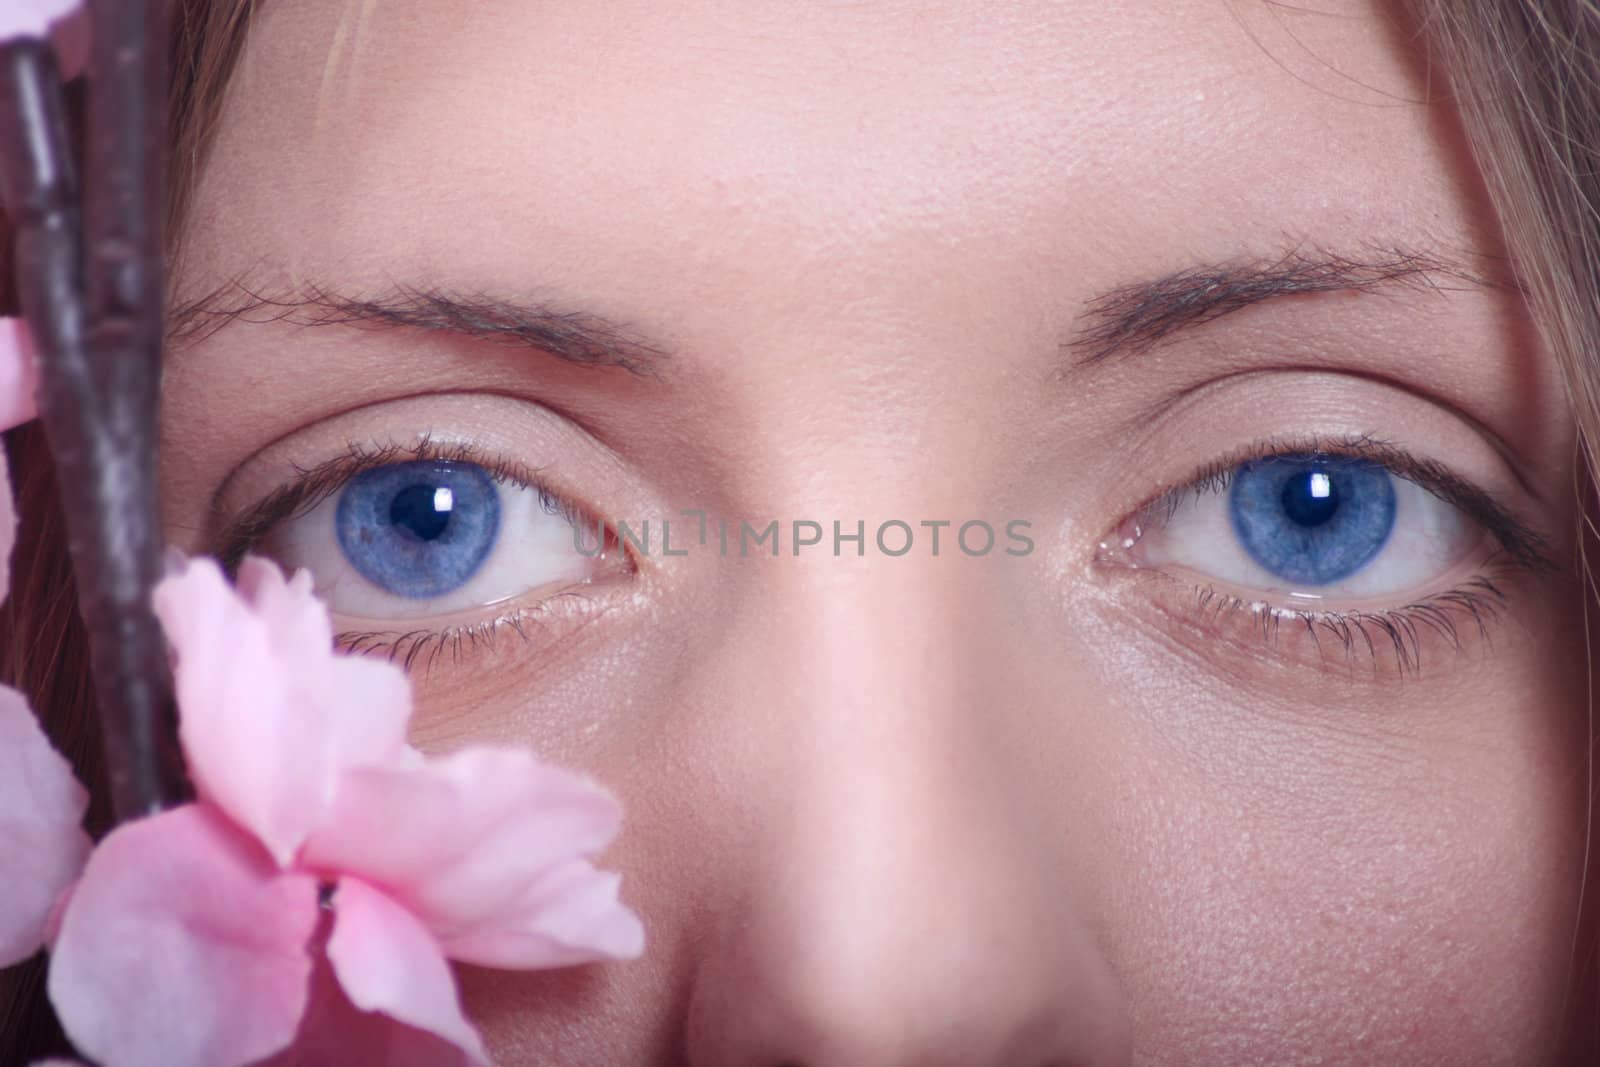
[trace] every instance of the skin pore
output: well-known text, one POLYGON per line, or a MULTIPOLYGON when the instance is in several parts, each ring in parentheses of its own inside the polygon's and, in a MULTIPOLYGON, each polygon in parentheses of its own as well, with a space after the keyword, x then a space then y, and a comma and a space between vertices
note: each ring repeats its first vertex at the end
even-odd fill
POLYGON ((1584 857, 1588 727, 1579 583, 1573 578, 1573 421, 1504 266, 1501 240, 1457 129, 1400 28, 1368 3, 1060 2, 595 3, 278 0, 260 9, 184 232, 174 286, 184 329, 164 379, 163 502, 171 541, 190 552, 257 551, 312 570, 350 644, 410 661, 423 749, 510 740, 593 774, 623 799, 625 831, 607 857, 651 938, 640 962, 539 975, 462 970, 463 995, 501 1062, 716 1067, 1059 1067, 1121 1063, 1547 1063, 1560 1043, 1584 857), (430 600, 375 593, 340 552, 334 505, 347 474, 423 457, 482 464, 507 492, 535 483, 553 503, 510 525, 480 586, 430 600), (1264 455, 1350 452, 1405 478, 1397 528, 1361 575, 1315 592, 1268 582, 1231 539, 1220 476, 1264 455), (582 519, 670 520, 678 556, 613 543, 593 562, 541 534, 566 511, 582 519), (784 543, 738 552, 739 523, 777 519, 784 543), (980 518, 998 531, 993 552, 962 552, 956 530, 980 518), (873 534, 894 519, 916 534, 905 555, 880 551, 873 534), (720 552, 685 509, 732 523, 734 549, 720 552), (793 551, 794 521, 820 523, 823 543, 793 551), (1008 521, 1025 520, 1033 551, 1008 555, 1008 521), (951 520, 934 554, 927 520, 951 520))

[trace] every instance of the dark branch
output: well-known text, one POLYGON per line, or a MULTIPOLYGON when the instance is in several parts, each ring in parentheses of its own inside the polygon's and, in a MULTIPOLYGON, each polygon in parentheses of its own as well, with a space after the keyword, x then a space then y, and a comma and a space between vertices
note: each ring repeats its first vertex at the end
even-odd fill
POLYGON ((166 43, 163 0, 95 0, 86 161, 92 180, 86 217, 81 215, 59 75, 47 44, 20 40, 0 49, 5 88, 0 98, 0 167, 16 233, 16 288, 40 358, 40 412, 56 466, 82 614, 88 631, 93 674, 115 809, 124 821, 187 799, 188 789, 177 742, 175 710, 163 636, 151 608, 150 593, 162 570, 155 451, 162 327, 160 218, 166 43))

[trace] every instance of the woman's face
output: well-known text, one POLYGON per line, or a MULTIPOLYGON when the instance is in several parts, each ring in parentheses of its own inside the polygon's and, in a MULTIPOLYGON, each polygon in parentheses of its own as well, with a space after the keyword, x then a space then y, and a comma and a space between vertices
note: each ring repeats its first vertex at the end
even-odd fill
POLYGON ((1365 4, 1016 2, 278 2, 261 6, 190 215, 175 288, 190 310, 165 380, 165 508, 172 539, 191 551, 258 552, 312 571, 350 645, 407 663, 418 693, 417 744, 517 743, 594 774, 625 802, 625 832, 606 856, 650 934, 640 962, 533 975, 464 970, 467 1005, 504 1063, 721 1067, 1035 1067, 1119 1063, 1536 1063, 1558 1041, 1582 875, 1588 721, 1574 552, 1573 429, 1551 361, 1531 330, 1455 120, 1399 27, 1365 4))

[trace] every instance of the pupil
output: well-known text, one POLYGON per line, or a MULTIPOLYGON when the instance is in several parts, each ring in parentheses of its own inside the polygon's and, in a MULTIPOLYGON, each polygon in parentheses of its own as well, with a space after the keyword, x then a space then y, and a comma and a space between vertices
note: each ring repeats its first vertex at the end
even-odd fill
POLYGON ((1332 477, 1326 471, 1312 470, 1294 476, 1288 480, 1282 494, 1282 504, 1285 512, 1292 521, 1303 527, 1314 527, 1322 525, 1332 519, 1339 507, 1339 494, 1332 477))
POLYGON ((444 533, 450 521, 453 505, 452 495, 448 489, 442 489, 426 484, 415 484, 399 491, 392 500, 389 511, 389 517, 394 526, 425 542, 435 540, 444 533))

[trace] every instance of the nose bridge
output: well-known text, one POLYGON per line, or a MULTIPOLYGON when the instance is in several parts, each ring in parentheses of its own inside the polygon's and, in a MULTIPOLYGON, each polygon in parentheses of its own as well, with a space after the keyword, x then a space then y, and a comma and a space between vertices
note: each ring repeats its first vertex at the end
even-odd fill
POLYGON ((863 760, 881 774, 883 761, 915 767, 917 751, 942 744, 950 730, 961 726, 953 711, 962 703, 947 683, 967 677, 960 638, 961 620, 980 607, 971 577, 955 558, 909 555, 897 558, 826 559, 793 569, 780 596, 797 605, 787 636, 795 651, 788 691, 796 703, 803 705, 814 743, 825 746, 834 777, 854 771, 853 762, 863 760))
POLYGON ((985 731, 1004 730, 1003 716, 989 715, 979 703, 987 673, 1003 671, 979 636, 991 632, 978 560, 911 555, 889 559, 822 560, 793 570, 780 597, 798 605, 786 632, 791 654, 773 681, 789 719, 789 778, 793 792, 782 821, 786 857, 792 863, 829 862, 834 888, 870 878, 888 882, 908 874, 919 853, 947 842, 986 834, 1001 777, 988 754, 985 731))
POLYGON ((792 707, 805 725, 795 736, 791 768, 792 797, 772 838, 779 850, 771 859, 785 890, 771 904, 798 913, 785 929, 810 928, 809 945, 790 946, 798 966, 833 967, 839 960, 806 961, 812 951, 857 952, 869 956, 850 963, 851 972, 864 975, 886 958, 882 942, 890 936, 919 936, 924 914, 905 909, 913 892, 930 911, 955 906, 953 879, 945 878, 946 893, 928 896, 929 862, 974 854, 993 798, 981 795, 995 782, 972 741, 971 709, 962 698, 965 655, 950 633, 954 606, 939 599, 960 599, 959 576, 936 585, 934 559, 884 561, 853 581, 841 580, 815 592, 806 630, 797 642, 806 651, 796 658, 792 707), (903 922, 887 925, 871 911, 899 907, 903 922), (848 932, 878 928, 875 943, 864 943, 848 932))
POLYGON ((1005 730, 1003 655, 982 635, 994 632, 991 562, 961 557, 910 554, 897 558, 791 560, 773 600, 787 605, 777 637, 784 645, 764 683, 782 756, 754 850, 748 891, 720 921, 696 988, 691 1027, 695 1067, 942 1067, 1060 1067, 1125 1059, 1120 993, 1071 904, 1055 893, 1022 825, 1028 799, 1010 780, 994 732, 1005 730))

